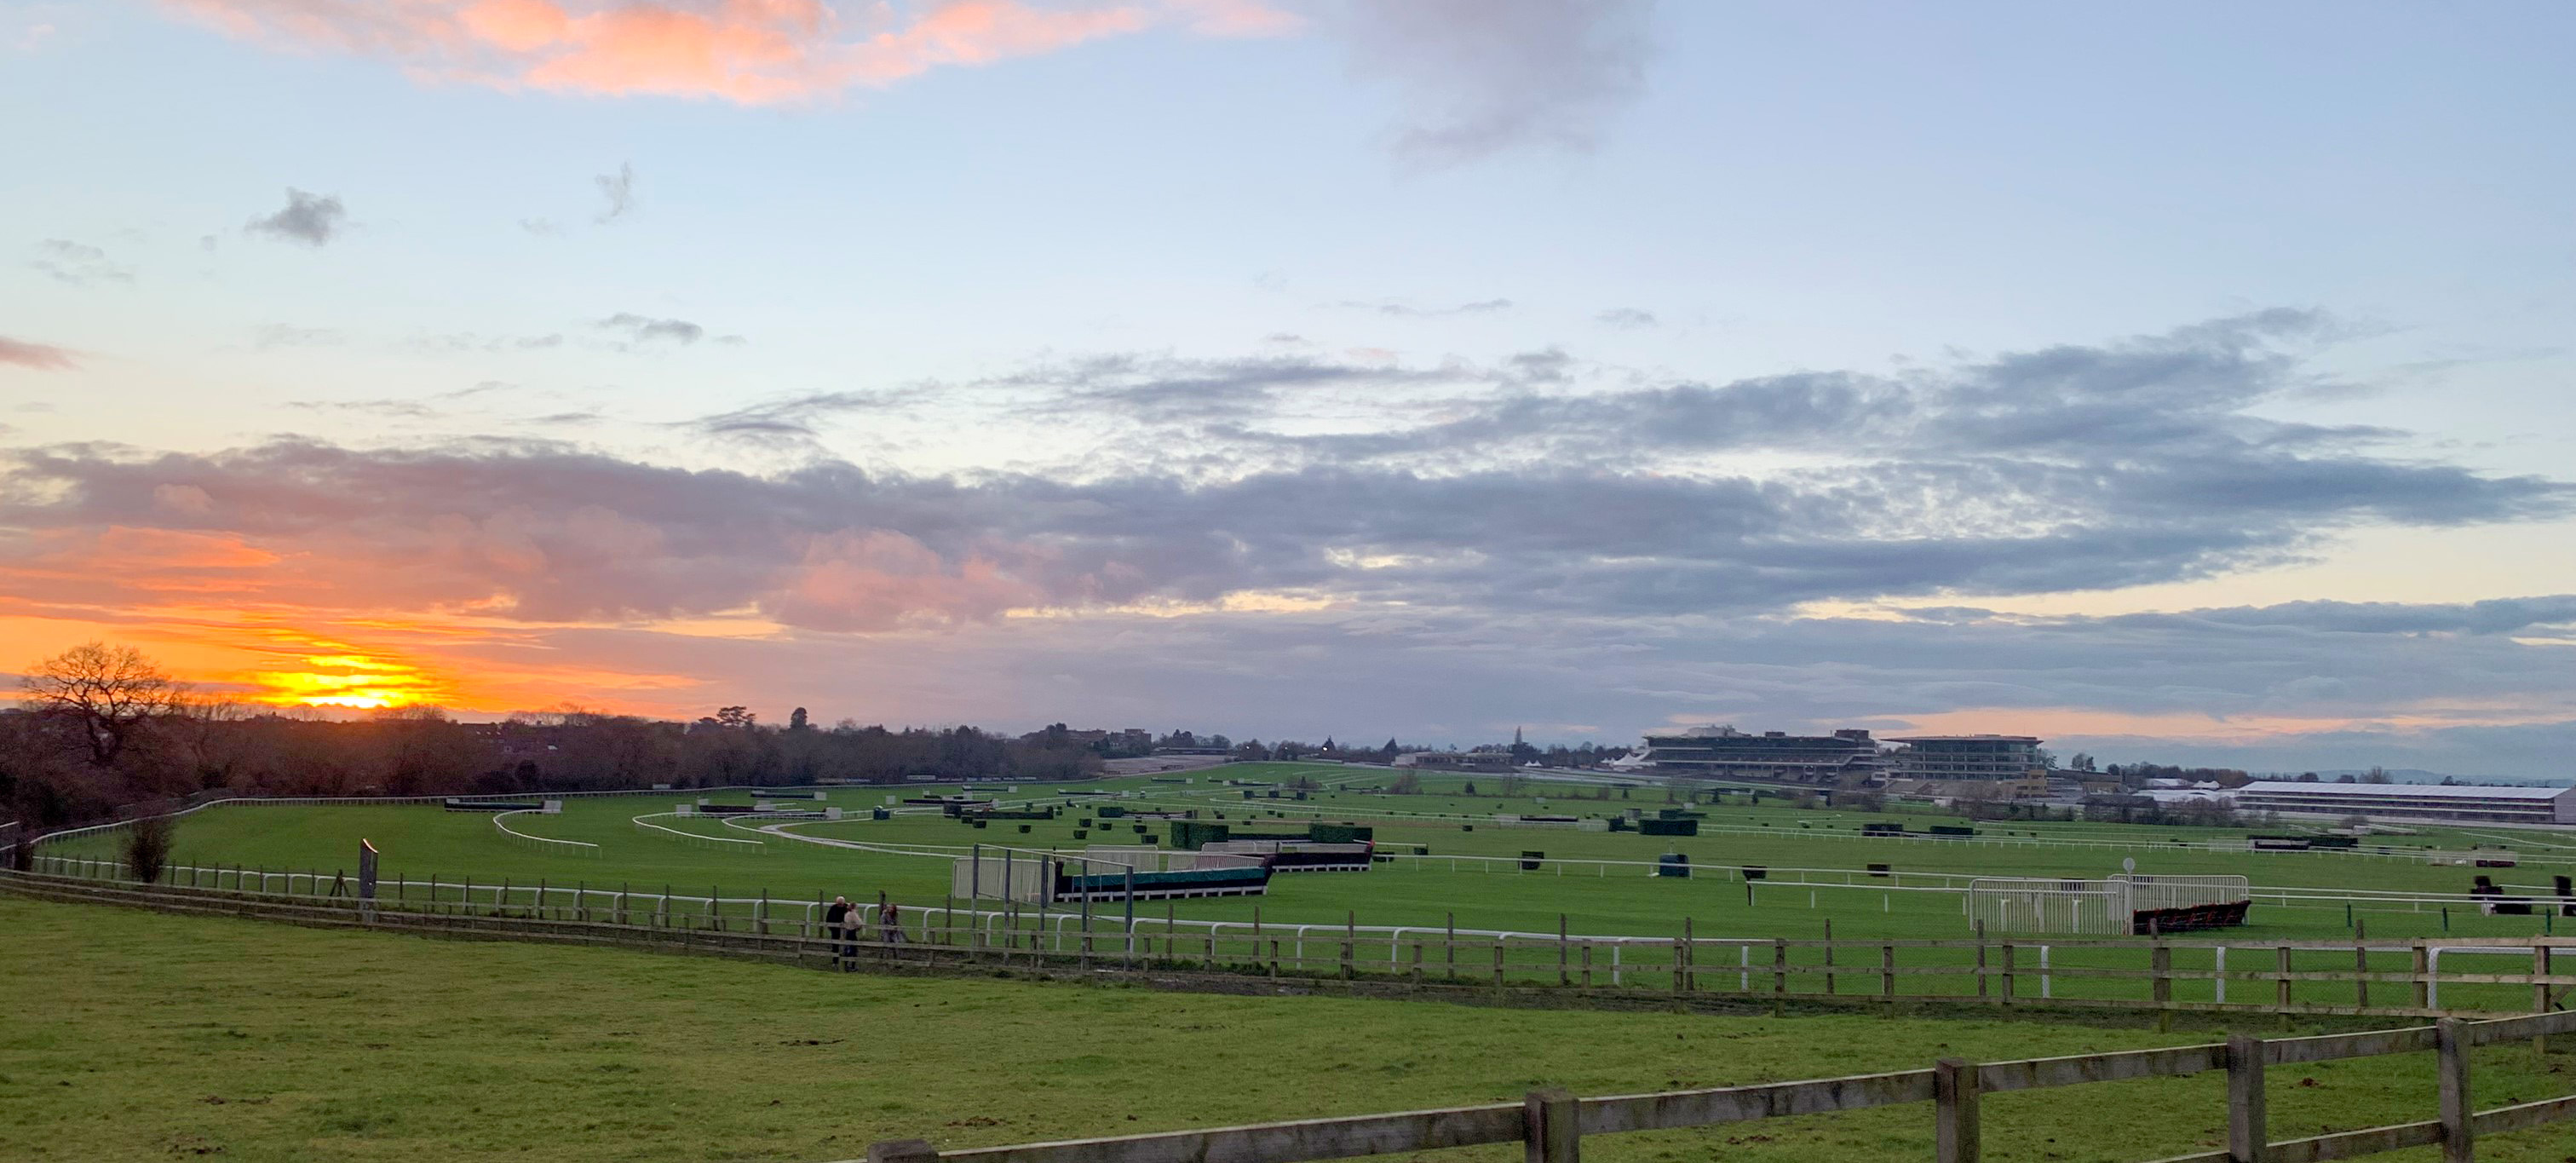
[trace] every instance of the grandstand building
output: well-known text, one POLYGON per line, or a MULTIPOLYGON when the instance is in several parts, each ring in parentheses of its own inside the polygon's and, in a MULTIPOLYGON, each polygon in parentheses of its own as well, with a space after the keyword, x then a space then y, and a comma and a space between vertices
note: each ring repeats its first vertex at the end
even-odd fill
POLYGON ((2500 823, 2576 824, 2576 787, 2484 786, 2257 781, 2235 791, 2234 800, 2237 811, 2500 823))
POLYGON ((2040 752, 2038 737, 1983 734, 1975 735, 1900 737, 1887 740, 1898 747, 1891 755, 1891 779, 1946 797, 1999 798, 2041 797, 2047 795, 2048 767, 2040 752))
POLYGON ((1777 731, 1749 734, 1724 726, 1693 728, 1677 734, 1645 736, 1645 761, 1660 773, 1699 779, 1802 783, 1829 787, 1876 779, 1886 769, 1877 742, 1863 729, 1838 730, 1827 736, 1795 736, 1777 731))

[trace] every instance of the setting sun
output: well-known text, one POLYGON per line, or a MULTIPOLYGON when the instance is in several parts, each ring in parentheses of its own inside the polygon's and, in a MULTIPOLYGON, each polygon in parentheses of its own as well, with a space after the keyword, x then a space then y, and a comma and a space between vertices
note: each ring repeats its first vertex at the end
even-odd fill
POLYGON ((307 655, 298 659, 303 668, 258 671, 247 677, 246 683, 256 689, 253 700, 270 704, 375 709, 443 700, 447 684, 417 666, 390 658, 341 654, 337 655, 307 655))

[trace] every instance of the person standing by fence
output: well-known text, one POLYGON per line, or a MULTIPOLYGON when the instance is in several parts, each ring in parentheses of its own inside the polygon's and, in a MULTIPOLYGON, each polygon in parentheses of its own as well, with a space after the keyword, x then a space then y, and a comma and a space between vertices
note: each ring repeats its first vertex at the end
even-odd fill
POLYGON ((881 927, 882 939, 889 944, 902 943, 905 939, 901 926, 899 905, 891 902, 881 905, 881 927))
POLYGON ((856 934, 856 926, 852 921, 853 908, 845 896, 837 896, 824 913, 825 927, 831 938, 835 968, 848 969, 855 954, 855 945, 851 943, 856 934))

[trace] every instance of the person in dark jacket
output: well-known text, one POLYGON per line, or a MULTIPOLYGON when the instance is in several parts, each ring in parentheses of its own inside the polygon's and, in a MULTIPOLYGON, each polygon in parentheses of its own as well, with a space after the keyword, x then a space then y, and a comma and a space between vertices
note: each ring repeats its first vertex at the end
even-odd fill
POLYGON ((836 968, 848 969, 857 952, 853 943, 857 933, 853 907, 844 896, 838 896, 824 912, 824 923, 833 943, 834 963, 836 968))

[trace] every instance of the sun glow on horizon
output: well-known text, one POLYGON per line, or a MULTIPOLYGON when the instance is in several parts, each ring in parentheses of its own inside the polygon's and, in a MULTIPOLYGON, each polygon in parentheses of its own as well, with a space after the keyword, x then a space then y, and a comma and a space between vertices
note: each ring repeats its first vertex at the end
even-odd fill
POLYGON ((246 677, 248 684, 259 688, 252 701, 283 706, 320 706, 356 709, 381 709, 415 704, 444 702, 450 686, 419 666, 387 657, 352 654, 313 654, 300 657, 301 668, 255 671, 246 677))

